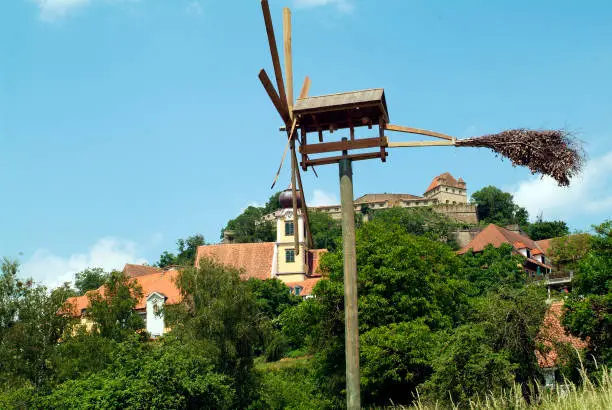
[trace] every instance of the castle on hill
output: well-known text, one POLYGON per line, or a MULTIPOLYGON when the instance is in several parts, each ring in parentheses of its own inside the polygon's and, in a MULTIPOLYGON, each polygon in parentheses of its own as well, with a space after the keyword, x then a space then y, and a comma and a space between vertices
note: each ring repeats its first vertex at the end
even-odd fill
MULTIPOLYGON (((372 193, 364 195, 354 200, 355 212, 364 213, 368 210, 375 210, 396 207, 412 208, 417 207, 430 207, 435 211, 443 214, 455 220, 471 224, 477 224, 476 204, 468 204, 466 184, 463 178, 455 179, 448 171, 435 177, 429 185, 422 196, 406 194, 372 193)), ((335 219, 341 219, 340 205, 328 205, 326 206, 309 207, 309 209, 326 213, 335 219)))

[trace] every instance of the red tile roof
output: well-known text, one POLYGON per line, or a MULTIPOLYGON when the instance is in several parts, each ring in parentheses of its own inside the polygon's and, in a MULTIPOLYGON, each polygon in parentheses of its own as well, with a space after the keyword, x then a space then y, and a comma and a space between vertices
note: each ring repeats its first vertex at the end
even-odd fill
POLYGON ((463 254, 471 249, 475 252, 481 252, 489 243, 495 247, 499 247, 504 243, 508 243, 514 245, 519 244, 530 249, 538 249, 537 243, 528 237, 493 224, 490 224, 477 235, 463 248, 456 253, 463 254))
POLYGON ((123 271, 126 275, 130 277, 134 277, 151 274, 152 273, 156 273, 163 272, 164 269, 158 267, 141 265, 131 264, 125 264, 123 271))
MULTIPOLYGON (((131 279, 135 281, 142 287, 143 295, 138 301, 136 309, 144 309, 146 306, 146 299, 151 293, 156 292, 162 294, 167 298, 166 301, 167 304, 175 304, 179 302, 181 297, 180 292, 175 283, 175 280, 179 272, 175 270, 162 271, 160 272, 140 275, 131 279)), ((105 286, 103 285, 96 290, 88 291, 85 295, 76 297, 68 298, 66 302, 72 308, 71 313, 75 316, 80 316, 83 309, 89 308, 89 295, 97 292, 104 296, 105 286)))
POLYGON ((444 173, 439 175, 434 178, 430 184, 425 192, 426 193, 441 185, 454 187, 457 188, 465 189, 465 182, 460 178, 458 182, 448 171, 444 173))
POLYGON ((327 252, 327 249, 313 249, 308 251, 308 264, 309 268, 308 275, 311 276, 320 276, 318 270, 319 266, 320 258, 322 254, 327 252))
POLYGON ((271 278, 272 270, 272 265, 275 243, 271 242, 264 243, 247 243, 229 244, 207 245, 198 247, 196 256, 195 267, 199 266, 200 259, 206 257, 214 260, 219 263, 237 268, 243 270, 242 279, 256 278, 264 280, 271 278))
MULTIPOLYGON (((536 255, 545 253, 542 250, 538 249, 534 249, 531 251, 531 255, 536 255)), ((536 242, 537 244, 537 241, 536 242)))
POLYGON ((554 347, 554 343, 569 343, 577 349, 583 349, 588 346, 588 342, 568 334, 561 324, 563 302, 553 302, 546 313, 538 337, 538 342, 542 343, 546 348, 541 351, 537 350, 536 355, 539 366, 545 368, 555 367, 559 362, 558 354, 554 347))
POLYGON ((302 290, 300 292, 300 296, 307 296, 312 294, 312 291, 317 282, 323 278, 321 277, 311 277, 303 281, 286 283, 287 286, 291 288, 298 286, 302 287, 302 290))
POLYGON ((550 238, 548 239, 540 240, 536 241, 536 243, 541 250, 547 255, 550 248, 552 243, 552 239, 554 239, 555 238, 550 238))

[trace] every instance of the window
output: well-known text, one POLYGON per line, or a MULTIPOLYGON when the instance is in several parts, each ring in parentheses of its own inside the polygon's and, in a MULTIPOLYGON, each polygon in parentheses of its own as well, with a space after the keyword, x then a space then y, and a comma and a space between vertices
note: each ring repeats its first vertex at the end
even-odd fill
POLYGON ((299 296, 302 289, 303 288, 299 286, 295 286, 294 291, 295 291, 295 295, 298 296, 299 296))
POLYGON ((285 257, 286 263, 291 263, 295 262, 295 250, 293 249, 287 249, 285 252, 285 257))
POLYGON ((285 224, 285 236, 295 235, 294 234, 294 223, 291 221, 286 221, 285 224))

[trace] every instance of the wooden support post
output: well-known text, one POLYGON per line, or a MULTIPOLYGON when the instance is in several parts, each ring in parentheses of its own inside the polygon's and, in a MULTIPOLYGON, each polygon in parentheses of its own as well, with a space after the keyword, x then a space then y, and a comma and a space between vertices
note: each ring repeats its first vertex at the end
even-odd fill
POLYGON ((384 135, 385 126, 385 122, 384 117, 381 116, 379 119, 379 137, 381 142, 380 146, 381 158, 382 162, 386 162, 386 155, 385 148, 387 144, 386 139, 384 135))
MULTIPOLYGON (((355 225, 352 171, 352 163, 350 159, 345 158, 339 161, 340 186, 344 264, 344 297, 345 319, 345 349, 347 406, 348 410, 360 410, 360 387, 359 354, 358 309, 357 286, 357 275, 355 225)), ((347 151, 343 151, 343 155, 347 156, 347 151)), ((343 141, 348 140, 343 137, 343 141)))
POLYGON ((301 165, 303 170, 306 171, 307 167, 306 166, 306 162, 308 158, 307 154, 304 152, 304 148, 307 144, 307 133, 305 128, 301 127, 300 129, 301 139, 300 143, 301 145, 300 149, 301 155, 301 165))
MULTIPOLYGON (((295 248, 294 252, 296 256, 300 254, 299 241, 299 219, 297 209, 297 192, 296 173, 298 172, 297 167, 297 158, 295 154, 295 141, 293 138, 290 143, 291 145, 292 157, 291 155, 292 165, 291 172, 292 194, 293 221, 294 225, 294 240, 295 248)), ((300 192, 303 202, 303 197, 304 193, 300 192)))

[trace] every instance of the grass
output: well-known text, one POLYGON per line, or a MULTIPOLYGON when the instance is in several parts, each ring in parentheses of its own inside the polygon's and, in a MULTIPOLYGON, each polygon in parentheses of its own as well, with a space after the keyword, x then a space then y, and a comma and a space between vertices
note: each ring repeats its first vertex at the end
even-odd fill
POLYGON ((557 384, 553 390, 540 386, 536 387, 538 393, 533 403, 528 403, 521 394, 520 386, 516 385, 509 391, 504 394, 495 396, 489 395, 469 402, 462 406, 456 405, 447 406, 436 403, 426 403, 418 396, 413 406, 391 406, 386 409, 407 410, 415 409, 419 410, 450 409, 490 410, 513 409, 520 410, 524 409, 561 410, 607 410, 612 409, 612 372, 605 368, 599 377, 591 379, 582 371, 583 381, 580 387, 571 383, 557 384))

